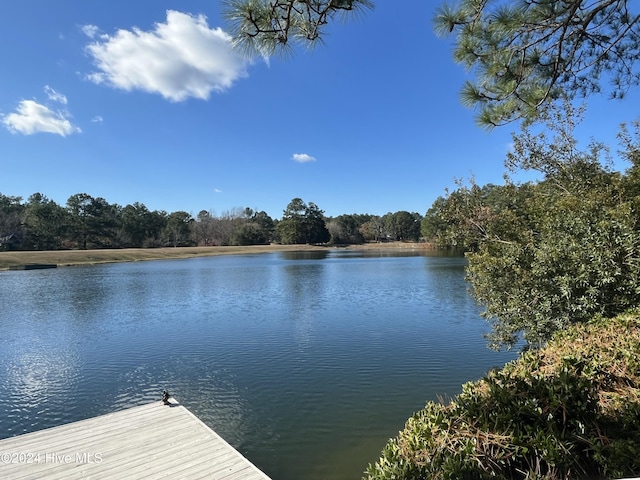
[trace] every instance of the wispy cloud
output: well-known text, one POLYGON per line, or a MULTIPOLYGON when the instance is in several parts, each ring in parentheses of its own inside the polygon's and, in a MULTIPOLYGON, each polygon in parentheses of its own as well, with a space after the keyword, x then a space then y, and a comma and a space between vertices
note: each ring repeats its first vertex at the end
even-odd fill
POLYGON ((292 157, 292 160, 299 163, 304 163, 315 162, 316 158, 305 153, 294 153, 292 157))
POLYGON ((46 85, 44 88, 44 90, 50 100, 53 101, 66 105, 67 103, 67 97, 61 93, 57 92, 52 88, 50 86, 46 85))
MULTIPOLYGON (((80 128, 72 124, 70 119, 71 115, 66 111, 54 111, 47 106, 36 102, 35 100, 22 100, 14 112, 1 117, 1 123, 12 133, 19 133, 25 135, 30 135, 38 133, 50 133, 59 135, 64 137, 72 134, 81 132, 80 128)), ((48 86, 45 86, 44 90, 50 100, 67 105, 67 98, 62 94, 57 92, 48 86)))
MULTIPOLYGON (((231 87, 238 79, 246 76, 246 63, 231 47, 231 37, 220 28, 210 28, 204 15, 195 16, 168 9, 166 23, 157 23, 152 31, 143 31, 137 28, 130 30, 119 30, 113 35, 101 35, 99 39, 85 47, 93 59, 97 70, 88 76, 91 81, 127 91, 140 90, 161 95, 168 100, 179 102, 191 97, 206 100, 210 97, 211 91, 222 92, 231 87)), ((96 31, 90 26, 85 26, 86 33, 95 35, 96 31)))
POLYGON ((84 34, 88 37, 92 39, 96 37, 100 32, 100 28, 94 25, 83 25, 85 26, 81 26, 81 29, 84 34))
POLYGON ((103 117, 96 115, 91 120, 92 123, 103 123, 103 117))
POLYGON ((222 193, 222 190, 218 188, 214 188, 214 192, 217 193, 222 193))

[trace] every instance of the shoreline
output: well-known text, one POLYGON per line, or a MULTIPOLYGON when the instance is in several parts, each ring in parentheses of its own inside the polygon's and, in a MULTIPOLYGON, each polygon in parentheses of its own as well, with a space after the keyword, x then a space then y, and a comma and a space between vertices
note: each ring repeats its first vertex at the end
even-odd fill
POLYGON ((233 246, 187 247, 139 248, 116 249, 80 250, 30 251, 16 251, 0 252, 0 271, 31 264, 54 264, 60 267, 125 262, 143 261, 167 259, 178 259, 235 254, 253 254, 290 251, 308 251, 338 249, 361 250, 386 250, 390 249, 409 250, 435 250, 435 245, 428 243, 414 243, 390 242, 388 243, 370 243, 358 245, 334 246, 292 245, 281 245, 277 244, 265 245, 233 246))

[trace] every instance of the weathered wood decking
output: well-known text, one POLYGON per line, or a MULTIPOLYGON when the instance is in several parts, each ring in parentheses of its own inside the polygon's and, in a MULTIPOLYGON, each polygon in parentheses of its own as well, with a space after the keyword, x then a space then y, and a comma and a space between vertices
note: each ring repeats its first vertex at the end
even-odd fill
POLYGON ((172 405, 164 405, 161 401, 65 425, 6 439, 0 441, 0 478, 13 480, 26 479, 156 479, 164 478, 179 479, 244 480, 270 480, 267 476, 251 463, 188 410, 173 399, 169 399, 172 405))

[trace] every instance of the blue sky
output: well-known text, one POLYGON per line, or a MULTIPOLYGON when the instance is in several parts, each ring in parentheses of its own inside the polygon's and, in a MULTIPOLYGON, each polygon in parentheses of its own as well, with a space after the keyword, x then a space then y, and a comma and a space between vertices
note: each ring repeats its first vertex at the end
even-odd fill
MULTIPOLYGON (((310 50, 297 50, 292 57, 246 62, 230 50, 218 0, 148 0, 99 2, 82 0, 22 0, 5 3, 0 21, 0 192, 25 198, 38 191, 64 206, 69 195, 83 192, 123 206, 138 201, 152 210, 199 212, 207 209, 219 215, 236 208, 251 207, 279 219, 292 197, 315 203, 330 216, 351 213, 383 214, 403 210, 424 213, 455 179, 475 175, 478 184, 502 182, 503 162, 516 124, 487 132, 474 125, 474 112, 459 104, 459 90, 468 73, 452 62, 450 43, 434 36, 431 21, 437 2, 424 0, 378 1, 375 9, 355 20, 330 26, 325 44, 310 50)), ((590 97, 587 118, 578 131, 584 146, 591 135, 614 146, 619 123, 639 117, 640 96, 635 90, 622 102, 590 97)))

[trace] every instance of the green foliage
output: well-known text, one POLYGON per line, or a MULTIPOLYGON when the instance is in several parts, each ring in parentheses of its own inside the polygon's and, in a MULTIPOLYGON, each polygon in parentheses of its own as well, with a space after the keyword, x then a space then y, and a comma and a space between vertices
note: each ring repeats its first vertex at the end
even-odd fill
POLYGON ((223 0, 226 17, 229 22, 235 46, 249 58, 256 55, 267 56, 285 51, 291 40, 309 46, 322 39, 324 26, 339 16, 345 17, 350 14, 373 8, 373 2, 365 0, 223 0))
POLYGON ((511 2, 479 0, 461 0, 454 6, 447 4, 440 7, 434 20, 436 32, 444 36, 455 34, 454 60, 469 69, 474 69, 478 80, 464 84, 461 95, 464 105, 479 107, 478 123, 488 128, 522 118, 533 120, 544 106, 553 100, 563 97, 571 99, 578 95, 586 96, 601 89, 601 76, 611 78, 611 97, 622 98, 630 87, 640 82, 640 73, 637 68, 640 49, 640 14, 632 9, 638 6, 625 0, 563 1, 545 0, 541 1, 519 0, 511 2))
POLYGON ((0 193, 0 251, 18 249, 23 240, 24 234, 24 230, 22 226, 24 215, 24 208, 21 202, 23 198, 12 196, 7 196, 0 193))
MULTIPOLYGON (((345 214, 334 218, 327 222, 327 229, 329 230, 331 237, 331 243, 335 245, 346 244, 362 244, 365 240, 360 228, 364 221, 363 219, 365 216, 359 215, 351 215, 345 214)), ((366 216, 368 218, 371 216, 366 216)))
POLYGON ((471 185, 467 186, 458 181, 458 189, 452 192, 448 192, 446 197, 439 197, 427 212, 422 223, 423 236, 436 241, 440 246, 471 250, 476 250, 481 243, 492 240, 501 243, 506 230, 511 230, 515 219, 511 213, 527 194, 528 184, 518 189, 513 183, 502 186, 490 184, 480 187, 472 180, 471 185))
POLYGON ((441 245, 447 245, 448 243, 445 238, 446 232, 448 226, 444 220, 443 209, 447 207, 447 200, 441 196, 436 199, 432 205, 427 211, 421 222, 421 234, 423 238, 441 245))
MULTIPOLYGON (((31 195, 25 204, 20 197, 6 196, 0 193, 0 250, 50 250, 76 248, 84 249, 101 248, 148 248, 165 246, 214 245, 246 245, 267 244, 271 242, 320 244, 329 242, 331 238, 323 211, 314 203, 307 204, 298 198, 292 200, 285 211, 281 221, 272 219, 266 212, 245 208, 238 208, 215 215, 212 211, 201 210, 194 219, 186 212, 150 211, 145 205, 138 202, 122 207, 116 204, 109 204, 105 199, 84 193, 72 195, 62 207, 39 192, 31 195)), ((350 214, 332 219, 336 239, 356 243, 379 238, 383 231, 381 217, 364 214, 350 214), (372 239, 367 236, 366 224, 375 225, 372 239)), ((413 217, 419 214, 407 214, 413 217)))
POLYGON ((273 220, 263 211, 259 212, 255 212, 251 209, 245 209, 245 215, 244 222, 235 230, 232 243, 235 245, 251 245, 268 244, 273 236, 274 224, 273 220))
POLYGON ((384 229, 384 223, 382 217, 376 216, 369 216, 369 218, 365 219, 362 223, 359 228, 360 233, 362 234, 365 241, 372 241, 377 242, 385 238, 384 229))
MULTIPOLYGON (((444 36, 455 35, 454 60, 474 72, 478 79, 464 83, 461 93, 462 104, 479 108, 478 123, 489 128, 523 118, 533 121, 546 105, 559 98, 573 99, 577 95, 585 96, 601 90, 603 76, 610 81, 612 98, 622 98, 630 88, 640 83, 640 73, 637 66, 640 55, 640 15, 635 4, 626 0, 566 1, 543 0, 539 1, 459 0, 454 4, 444 3, 438 10, 434 19, 436 33, 444 36)), ((229 23, 234 45, 247 56, 266 56, 287 51, 291 42, 311 46, 323 40, 324 26, 340 17, 347 17, 373 8, 374 2, 367 0, 223 0, 225 15, 229 23)))
POLYGON ((24 224, 26 232, 25 246, 27 249, 40 250, 55 250, 61 248, 65 234, 65 229, 69 221, 67 212, 61 206, 39 193, 30 196, 25 208, 25 215, 24 224))
POLYGON ((634 310, 613 319, 599 319, 559 332, 544 349, 529 351, 500 370, 491 372, 482 380, 464 385, 461 393, 448 405, 431 402, 407 421, 404 429, 386 445, 379 460, 368 468, 365 475, 366 480, 439 479, 568 479, 617 478, 640 475, 640 315, 640 310, 634 310))
POLYGON ((85 193, 71 195, 67 201, 68 222, 67 227, 67 235, 76 247, 83 249, 112 247, 116 229, 118 212, 116 207, 110 204, 104 199, 100 197, 95 198, 85 193))
POLYGON ((135 248, 157 246, 161 245, 160 237, 162 232, 166 226, 167 220, 166 216, 158 212, 152 212, 143 204, 136 202, 124 207, 120 212, 119 224, 120 226, 119 237, 120 245, 126 247, 133 247, 135 248))
POLYGON ((247 222, 240 227, 234 234, 233 241, 233 245, 253 245, 266 244, 268 243, 268 239, 263 230, 259 228, 259 226, 254 223, 247 222))
POLYGON ((389 213, 382 217, 382 220, 386 234, 388 239, 395 241, 418 241, 420 237, 420 232, 422 217, 419 213, 411 213, 407 211, 399 211, 394 213, 389 213))
POLYGON ((327 243, 330 239, 330 234, 326 226, 324 216, 324 212, 317 207, 312 201, 307 205, 301 198, 294 198, 288 205, 283 214, 282 220, 278 223, 276 228, 282 244, 308 244, 327 243))
POLYGON ((190 226, 193 220, 189 213, 182 211, 175 212, 172 212, 167 218, 166 224, 161 235, 165 244, 173 247, 182 246, 189 246, 191 241, 190 236, 191 231, 190 226))
MULTIPOLYGON (((511 347, 522 337, 530 344, 543 345, 554 332, 597 315, 610 317, 640 303, 640 196, 640 186, 635 164, 627 174, 612 171, 602 164, 607 148, 594 142, 587 151, 578 151, 572 132, 575 123, 571 109, 566 117, 549 116, 549 128, 557 132, 551 140, 543 133, 534 135, 528 128, 514 138, 514 146, 506 165, 512 169, 535 170, 544 176, 540 182, 516 185, 508 181, 504 186, 464 186, 436 201, 428 215, 428 228, 434 229, 441 244, 467 248, 469 262, 467 272, 474 296, 485 309, 483 314, 494 326, 489 338, 492 348, 511 347)), ((636 143, 628 136, 626 157, 637 158, 636 143)))

